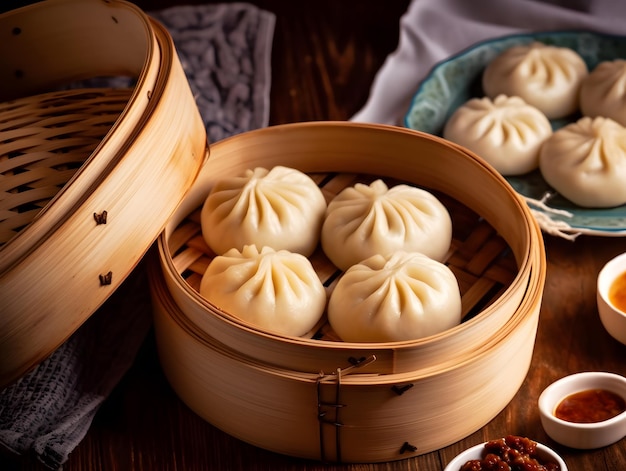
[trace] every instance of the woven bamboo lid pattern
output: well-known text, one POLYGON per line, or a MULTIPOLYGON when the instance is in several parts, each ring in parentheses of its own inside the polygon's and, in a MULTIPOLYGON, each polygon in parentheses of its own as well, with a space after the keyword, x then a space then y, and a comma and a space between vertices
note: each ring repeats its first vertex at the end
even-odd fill
POLYGON ((52 0, 35 4, 0 15, 0 54, 2 83, 0 113, 0 341, 0 387, 10 383, 48 355, 66 339, 104 302, 141 259, 192 183, 208 153, 204 127, 168 31, 131 3, 114 0, 52 0), (64 89, 68 85, 91 77, 130 77, 135 85, 125 89, 64 89))

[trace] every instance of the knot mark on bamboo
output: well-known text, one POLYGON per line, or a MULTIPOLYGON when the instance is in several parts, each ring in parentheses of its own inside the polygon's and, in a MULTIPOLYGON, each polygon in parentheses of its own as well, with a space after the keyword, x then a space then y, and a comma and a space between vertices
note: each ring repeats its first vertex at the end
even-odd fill
POLYGON ((99 275, 100 285, 103 286, 111 285, 112 281, 112 273, 110 270, 108 273, 99 275))
POLYGON ((406 453, 407 452, 413 452, 417 451, 417 447, 413 445, 412 445, 408 442, 405 441, 401 447, 399 453, 402 454, 406 453))
POLYGON ((358 358, 353 357, 349 357, 348 360, 349 363, 354 366, 357 366, 362 363, 366 360, 366 357, 361 357, 357 359, 358 358))
POLYGON ((105 210, 100 213, 98 213, 94 212, 93 215, 96 225, 100 225, 108 223, 107 222, 107 218, 108 214, 106 210, 105 210))
POLYGON ((22 31, 20 27, 14 27, 12 30, 12 34, 15 36, 20 35, 22 31))
POLYGON ((412 384, 408 384, 400 386, 401 385, 396 385, 392 386, 391 390, 397 394, 397 395, 401 395, 403 394, 414 386, 414 384, 410 383, 412 384))

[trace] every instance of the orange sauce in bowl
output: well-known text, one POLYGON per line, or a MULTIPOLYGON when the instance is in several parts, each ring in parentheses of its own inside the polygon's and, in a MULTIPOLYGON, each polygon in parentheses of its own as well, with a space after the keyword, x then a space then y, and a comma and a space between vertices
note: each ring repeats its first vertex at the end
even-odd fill
POLYGON ((626 313, 626 270, 614 279, 609 288, 608 297, 610 302, 614 307, 623 312, 626 313))

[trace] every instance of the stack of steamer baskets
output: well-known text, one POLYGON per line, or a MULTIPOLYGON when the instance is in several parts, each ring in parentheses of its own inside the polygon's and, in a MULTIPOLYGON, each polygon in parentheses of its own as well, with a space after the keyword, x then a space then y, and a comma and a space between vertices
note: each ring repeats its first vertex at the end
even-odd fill
MULTIPOLYGON (((533 350, 545 278, 545 257, 541 233, 524 202, 497 172, 469 151, 434 136, 396 127, 342 122, 318 122, 279 125, 238 135, 211 145, 211 155, 186 198, 168 223, 150 257, 150 276, 158 347, 163 369, 179 397, 197 414, 229 434, 257 446, 283 454, 331 462, 376 462, 397 460, 433 451, 470 435, 494 418, 516 394, 527 374, 533 350), (311 175, 329 200, 345 187, 374 179, 413 184, 432 191, 447 207, 453 220, 453 240, 446 262, 457 277, 462 293, 464 322, 450 330, 419 340, 387 343, 350 343, 339 341, 325 322, 305 338, 282 336, 262 331, 209 303, 198 294, 199 282, 212 256, 201 235, 200 209, 212 186, 221 178, 242 174, 246 169, 278 165, 296 168, 311 175)), ((319 250, 310 258, 329 293, 341 275, 319 250)))
POLYGON ((13 382, 56 349, 110 296, 145 254, 191 186, 207 156, 206 132, 169 34, 133 4, 115 0, 48 0, 0 15, 0 283, 0 388, 13 382), (126 87, 93 88, 83 85, 101 77, 125 77, 126 87))

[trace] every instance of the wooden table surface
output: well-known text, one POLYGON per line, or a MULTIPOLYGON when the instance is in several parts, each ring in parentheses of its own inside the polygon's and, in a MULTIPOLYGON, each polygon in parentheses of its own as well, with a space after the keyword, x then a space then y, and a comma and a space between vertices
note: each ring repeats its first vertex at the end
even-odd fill
MULTIPOLYGON (((571 471, 623 469, 626 458, 626 440, 594 451, 576 451, 559 446, 547 437, 539 421, 537 399, 542 390, 553 381, 568 374, 589 370, 602 370, 626 375, 626 348, 608 335, 599 321, 595 298, 596 277, 603 264, 614 255, 626 251, 626 239, 581 236, 574 242, 545 235, 548 268, 544 298, 532 364, 522 387, 507 407, 485 427, 461 441, 436 452, 395 462, 375 464, 326 464, 287 457, 256 448, 229 436, 197 417, 177 397, 167 383, 158 363, 153 335, 149 336, 132 368, 102 407, 86 437, 70 456, 64 471, 167 470, 260 470, 358 471, 440 470, 461 450, 485 440, 509 434, 523 435, 552 446, 562 454, 571 471)), ((298 2, 287 0, 259 0, 252 2, 276 14, 272 67, 271 124, 316 120, 346 120, 365 103, 374 76, 386 57, 397 46, 399 21, 409 2, 397 0, 384 2, 368 0, 298 2)), ((174 1, 136 2, 145 9, 154 9, 175 3, 174 1)), ((38 470, 37 464, 23 464, 22 470, 38 470)))

